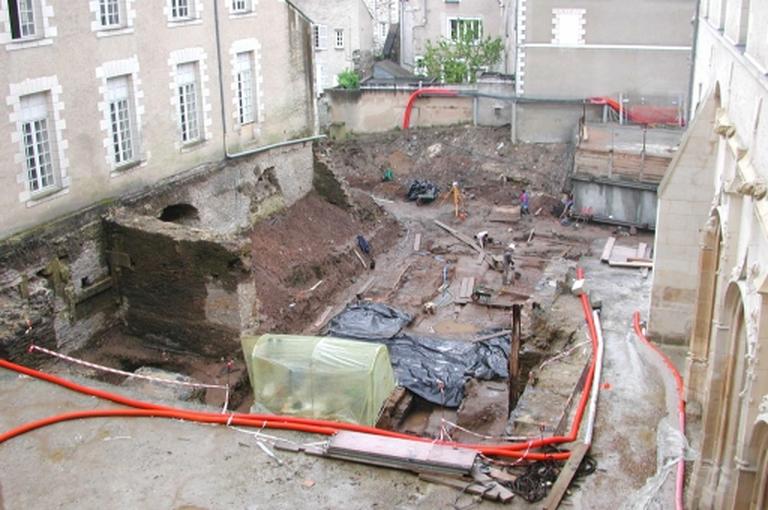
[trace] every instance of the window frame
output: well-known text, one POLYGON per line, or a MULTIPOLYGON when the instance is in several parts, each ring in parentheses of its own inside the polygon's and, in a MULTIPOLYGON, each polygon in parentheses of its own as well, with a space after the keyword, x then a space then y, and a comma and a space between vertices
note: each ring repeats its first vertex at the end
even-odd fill
POLYGON ((110 159, 113 169, 118 170, 132 166, 140 161, 139 139, 138 135, 135 98, 133 92, 133 74, 129 73, 112 76, 106 79, 107 98, 105 98, 108 120, 108 132, 110 143, 110 159), (118 97, 111 97, 113 93, 109 84, 118 80, 124 80, 125 95, 118 97), (114 108, 121 103, 125 103, 125 118, 119 118, 119 107, 114 108), (126 155, 126 141, 128 146, 129 155, 126 155))
POLYGON ((100 30, 111 30, 125 27, 125 8, 122 0, 99 0, 98 5, 98 18, 100 30), (108 8, 109 3, 114 3, 116 10, 114 14, 117 18, 117 23, 104 24, 105 18, 108 20, 110 15, 108 8))
POLYGON ((31 41, 43 38, 40 22, 41 13, 40 10, 39 0, 13 0, 12 3, 5 1, 9 12, 8 13, 9 33, 11 42, 20 42, 31 41), (24 34, 26 26, 28 31, 30 26, 32 31, 24 34), (25 14, 30 18, 26 20, 22 19, 25 14), (27 7, 27 9, 22 9, 22 6, 27 7))
POLYGON ((55 129, 50 106, 50 91, 45 90, 18 97, 22 111, 20 115, 19 134, 21 139, 24 170, 24 182, 32 200, 58 190, 60 186, 59 170, 54 157, 55 151, 55 146, 52 142, 52 133, 55 129), (39 100, 42 104, 42 113, 30 115, 24 112, 34 107, 27 108, 23 106, 25 101, 35 102, 39 100))
POLYGON ((200 85, 200 61, 180 62, 176 67, 175 94, 178 102, 177 117, 181 145, 186 146, 193 145, 204 141, 201 94, 200 85), (191 66, 192 79, 178 79, 189 74, 180 72, 182 67, 187 65, 191 66))
POLYGON ((461 27, 470 23, 477 24, 477 32, 476 36, 473 40, 473 44, 478 44, 482 41, 484 34, 484 22, 482 17, 462 16, 452 16, 447 19, 448 26, 447 29, 447 38, 455 43, 464 37, 463 36, 466 32, 466 28, 462 29, 461 27), (453 25, 454 21, 456 23, 455 36, 453 25))
POLYGON ((326 50, 328 45, 328 29, 327 25, 321 24, 316 24, 312 26, 313 34, 313 48, 316 50, 326 50))
POLYGON ((237 106, 237 115, 238 125, 243 126, 254 123, 258 120, 257 104, 256 100, 257 94, 254 67, 255 69, 255 52, 251 50, 237 53, 235 56, 235 63, 236 67, 235 80, 237 106), (248 64, 248 67, 242 67, 241 56, 245 58, 248 64))
POLYGON ((251 0, 230 0, 230 4, 231 12, 236 15, 249 13, 253 10, 251 0), (240 4, 243 7, 239 7, 240 4))
POLYGON ((169 18, 171 22, 187 21, 196 19, 195 4, 196 0, 170 0, 169 11, 169 18), (183 8, 186 8, 186 15, 181 15, 177 13, 183 8))
POLYGON ((340 28, 336 28, 338 29, 334 29, 334 49, 345 49, 345 42, 344 29, 340 28))

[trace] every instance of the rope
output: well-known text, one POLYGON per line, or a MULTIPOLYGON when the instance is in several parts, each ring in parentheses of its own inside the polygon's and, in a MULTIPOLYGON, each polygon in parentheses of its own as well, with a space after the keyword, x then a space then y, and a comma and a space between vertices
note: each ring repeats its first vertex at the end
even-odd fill
POLYGON ((198 383, 183 381, 179 381, 154 377, 145 375, 128 372, 100 365, 75 358, 32 344, 29 346, 29 352, 37 351, 77 364, 102 371, 130 377, 142 379, 160 383, 171 384, 190 387, 217 389, 223 389, 227 391, 227 401, 229 394, 229 385, 221 385, 198 383))

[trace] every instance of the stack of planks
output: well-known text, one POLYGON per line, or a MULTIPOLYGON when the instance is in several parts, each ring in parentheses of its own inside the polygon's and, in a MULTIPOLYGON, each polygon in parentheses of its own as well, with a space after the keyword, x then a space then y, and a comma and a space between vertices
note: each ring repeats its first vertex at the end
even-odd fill
POLYGON ((326 450, 326 455, 335 458, 410 471, 418 473, 436 473, 455 476, 470 475, 478 453, 473 450, 436 444, 348 431, 341 431, 332 437, 326 450))
POLYGON ((463 277, 460 283, 458 295, 454 301, 457 304, 466 304, 472 300, 472 296, 474 292, 475 282, 475 277, 463 277))

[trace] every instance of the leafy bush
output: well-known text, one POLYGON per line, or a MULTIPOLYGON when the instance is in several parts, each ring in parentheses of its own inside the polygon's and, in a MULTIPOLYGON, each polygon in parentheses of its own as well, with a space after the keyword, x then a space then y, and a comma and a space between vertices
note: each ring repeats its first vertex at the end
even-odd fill
POLYGON ((358 74, 350 69, 348 69, 338 74, 337 80, 340 87, 346 89, 358 89, 360 85, 360 78, 358 74))
POLYGON ((437 77, 447 83, 474 83, 478 72, 481 68, 495 66, 501 59, 503 48, 503 41, 499 38, 492 39, 488 37, 483 40, 475 40, 474 34, 468 31, 463 37, 457 40, 444 39, 433 45, 431 41, 427 41, 424 62, 427 72, 430 76, 437 77))

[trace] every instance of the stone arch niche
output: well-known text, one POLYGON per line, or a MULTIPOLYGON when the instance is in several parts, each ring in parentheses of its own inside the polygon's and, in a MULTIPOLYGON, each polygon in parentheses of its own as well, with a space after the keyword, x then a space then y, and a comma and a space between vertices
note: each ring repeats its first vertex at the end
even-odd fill
POLYGON ((727 288, 721 309, 709 340, 708 350, 707 377, 705 385, 701 456, 694 473, 693 507, 717 508, 716 501, 722 503, 725 494, 732 481, 733 463, 740 411, 741 393, 744 378, 746 342, 745 314, 741 286, 733 281, 727 288))
POLYGON ((703 234, 699 256, 699 281, 697 287, 695 317, 690 342, 690 353, 686 377, 687 401, 701 404, 704 398, 706 371, 716 298, 718 294, 718 277, 720 266, 721 245, 723 236, 719 215, 716 210, 703 228, 703 234))

